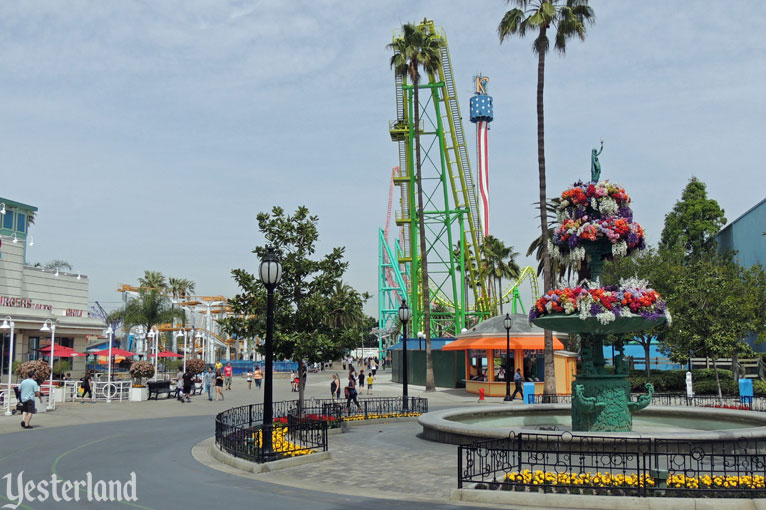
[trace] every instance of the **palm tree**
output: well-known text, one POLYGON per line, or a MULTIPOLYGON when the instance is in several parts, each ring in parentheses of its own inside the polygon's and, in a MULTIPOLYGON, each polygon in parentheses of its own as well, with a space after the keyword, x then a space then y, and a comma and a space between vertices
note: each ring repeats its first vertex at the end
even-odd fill
POLYGON ((64 270, 71 271, 72 269, 71 264, 64 260, 58 259, 54 259, 45 264, 43 268, 47 270, 64 270))
POLYGON ((157 271, 146 270, 144 276, 139 278, 140 288, 162 292, 168 289, 168 285, 165 280, 165 276, 161 272, 157 271))
POLYGON ((338 280, 329 299, 329 309, 324 322, 330 327, 341 329, 342 328, 350 328, 359 324, 364 320, 365 316, 363 312, 363 296, 351 286, 338 280))
POLYGON ((134 326, 143 326, 148 333, 154 325, 171 322, 175 319, 184 320, 184 314, 183 310, 173 308, 166 297, 162 295, 156 290, 150 290, 142 289, 139 293, 139 298, 128 302, 124 308, 113 311, 109 316, 107 322, 111 322, 114 320, 124 320, 124 331, 128 331, 134 326))
POLYGON ((508 279, 517 278, 520 273, 520 268, 515 260, 518 253, 513 250, 513 247, 508 247, 500 240, 490 235, 485 238, 482 245, 483 257, 485 263, 484 276, 490 279, 490 288, 494 288, 497 283, 497 292, 496 296, 500 303, 500 312, 503 313, 502 290, 502 278, 508 279))
POLYGON ((430 291, 428 273, 426 233, 424 221, 424 207, 422 182, 420 134, 420 117, 419 96, 420 68, 422 67, 426 73, 431 74, 437 71, 440 64, 440 49, 444 44, 444 40, 438 35, 429 33, 425 23, 419 25, 408 23, 402 26, 402 35, 387 46, 395 52, 390 61, 390 65, 398 76, 408 77, 412 83, 414 95, 414 114, 417 187, 420 257, 424 330, 426 338, 426 391, 435 391, 430 336, 430 291))
MULTIPOLYGON (((523 38, 528 31, 538 31, 533 44, 533 51, 538 57, 537 104, 539 195, 539 204, 542 242, 541 244, 543 265, 544 293, 554 287, 550 255, 547 250, 548 232, 546 209, 546 181, 544 139, 544 114, 543 101, 545 57, 549 49, 548 30, 555 29, 555 49, 564 54, 567 40, 575 36, 584 41, 586 31, 585 22, 593 22, 594 12, 588 5, 588 0, 506 0, 510 4, 518 6, 506 12, 498 27, 498 33, 501 43, 513 34, 523 38)), ((545 330, 545 394, 555 394, 555 376, 553 354, 553 341, 552 332, 545 330)))

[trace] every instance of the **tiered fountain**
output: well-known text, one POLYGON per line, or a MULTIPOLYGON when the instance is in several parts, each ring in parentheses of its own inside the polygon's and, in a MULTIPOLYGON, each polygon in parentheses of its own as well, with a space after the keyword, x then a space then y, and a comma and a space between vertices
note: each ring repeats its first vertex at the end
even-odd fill
POLYGON ((617 339, 613 373, 606 372, 603 351, 604 340, 611 335, 630 335, 656 326, 669 319, 664 303, 656 292, 637 280, 624 281, 618 286, 602 286, 600 280, 604 260, 628 255, 645 247, 642 227, 633 221, 629 197, 623 188, 608 181, 598 181, 600 170, 594 149, 594 162, 591 182, 577 182, 562 194, 557 210, 559 225, 549 245, 550 254, 561 263, 590 278, 577 287, 553 289, 539 299, 530 314, 530 320, 537 326, 558 332, 578 334, 581 339, 582 367, 572 384, 572 431, 632 431, 632 413, 650 404, 653 388, 651 384, 646 385, 648 393, 632 401, 621 341, 617 339))

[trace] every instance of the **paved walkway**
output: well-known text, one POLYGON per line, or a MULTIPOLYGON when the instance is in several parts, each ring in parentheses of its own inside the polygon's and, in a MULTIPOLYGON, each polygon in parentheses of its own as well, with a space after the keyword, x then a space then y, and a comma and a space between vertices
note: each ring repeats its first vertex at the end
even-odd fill
MULTIPOLYGON (((0 416, 0 434, 8 434, 0 447, 0 459, 12 460, 32 446, 40 455, 13 466, 44 477, 45 464, 56 466, 56 457, 72 451, 73 477, 83 470, 116 470, 115 477, 126 469, 137 470, 146 508, 160 500, 167 487, 177 487, 176 466, 186 465, 178 475, 187 483, 182 499, 187 505, 195 501, 195 495, 212 481, 217 495, 228 486, 246 501, 248 490, 266 498, 287 496, 281 504, 257 505, 276 509, 313 507, 398 508, 407 501, 422 501, 422 508, 455 508, 448 500, 450 491, 456 487, 456 447, 422 440, 417 437, 420 427, 416 421, 381 420, 350 426, 346 433, 329 435, 331 459, 259 475, 247 474, 216 462, 201 447, 213 434, 213 415, 231 407, 262 401, 262 390, 248 390, 244 379, 234 379, 233 391, 225 391, 225 401, 209 402, 206 396, 195 396, 192 403, 184 404, 172 399, 146 402, 80 403, 59 404, 54 412, 36 414, 32 420, 35 430, 23 431, 19 424, 20 418, 0 416), (122 444, 120 461, 115 464, 108 444, 122 444), (204 475, 207 468, 217 469, 218 475, 204 475), (60 427, 60 431, 50 435, 45 430, 60 427), (171 474, 157 477, 158 472, 171 474), (385 498, 389 503, 374 499, 385 498)), ((476 397, 459 390, 442 390, 426 394, 423 387, 410 386, 410 396, 427 396, 431 409, 476 404, 476 397)), ((306 398, 328 398, 331 371, 308 375, 306 398)), ((378 372, 373 396, 401 396, 401 385, 390 382, 390 372, 378 372)), ((275 401, 297 399, 286 379, 275 379, 275 401)), ((197 501, 210 502, 208 492, 201 492, 197 501)))
MULTIPOLYGON (((244 378, 235 377, 232 391, 224 391, 225 401, 208 401, 206 395, 193 396, 191 403, 181 403, 174 399, 164 399, 140 402, 114 401, 109 404, 102 402, 75 402, 57 403, 56 410, 48 413, 40 412, 32 418, 32 425, 46 428, 99 422, 161 418, 179 416, 193 416, 208 415, 212 417, 218 413, 229 408, 263 401, 263 389, 248 389, 244 378)), ((440 407, 472 404, 477 402, 476 397, 458 389, 439 389, 435 392, 426 393, 423 386, 409 386, 409 396, 428 398, 430 407, 440 407)), ((346 378, 342 370, 326 370, 317 374, 308 374, 305 398, 330 398, 329 388, 332 374, 337 372, 345 383, 346 378)), ((391 382, 391 371, 382 372, 378 371, 373 396, 393 397, 401 395, 402 389, 401 384, 391 382)), ((298 399, 298 393, 291 391, 287 378, 275 378, 274 383, 274 401, 298 399)), ((20 430, 20 419, 18 415, 10 417, 4 416, 0 410, 0 434, 20 430)), ((494 398, 486 401, 497 403, 501 402, 503 398, 494 398)), ((366 390, 360 392, 360 399, 368 396, 366 390)))

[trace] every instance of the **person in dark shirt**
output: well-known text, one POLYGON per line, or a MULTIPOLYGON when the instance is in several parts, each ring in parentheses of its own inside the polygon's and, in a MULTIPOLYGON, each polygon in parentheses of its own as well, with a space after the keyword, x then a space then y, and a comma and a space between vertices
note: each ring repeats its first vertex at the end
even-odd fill
POLYGON ((194 375, 188 370, 183 374, 183 395, 187 403, 191 401, 190 397, 193 384, 194 375))

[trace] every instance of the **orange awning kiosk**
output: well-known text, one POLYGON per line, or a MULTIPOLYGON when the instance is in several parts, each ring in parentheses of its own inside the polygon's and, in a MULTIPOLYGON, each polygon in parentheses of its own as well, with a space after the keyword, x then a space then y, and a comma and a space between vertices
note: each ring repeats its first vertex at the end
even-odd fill
MULTIPOLYGON (((477 393, 482 390, 489 396, 503 396, 507 390, 504 378, 499 378, 500 372, 495 370, 508 363, 508 372, 505 376, 511 378, 517 369, 525 382, 535 382, 535 392, 542 392, 544 383, 537 378, 539 367, 537 361, 545 347, 544 330, 529 323, 528 316, 521 314, 513 314, 509 340, 510 353, 505 353, 508 332, 505 328, 504 316, 497 316, 486 319, 469 330, 463 331, 456 340, 442 347, 442 351, 465 351, 466 392, 477 393)), ((577 354, 566 352, 563 342, 554 336, 553 340, 554 358, 554 369, 556 376, 556 393, 568 394, 576 371, 577 354)))
MULTIPOLYGON (((442 348, 443 351, 458 350, 478 350, 482 349, 493 350, 506 350, 506 336, 501 337, 487 337, 459 339, 448 344, 442 348)), ((510 336, 510 346, 511 350, 544 350, 544 336, 530 336, 516 337, 510 336)), ((553 346, 554 350, 563 350, 564 346, 560 339, 553 337, 553 346)))

